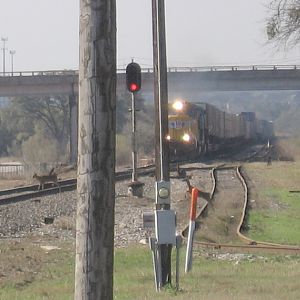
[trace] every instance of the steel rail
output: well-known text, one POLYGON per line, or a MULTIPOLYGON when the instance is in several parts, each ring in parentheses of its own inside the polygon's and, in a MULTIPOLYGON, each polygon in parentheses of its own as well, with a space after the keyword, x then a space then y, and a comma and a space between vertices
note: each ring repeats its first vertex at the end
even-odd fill
MULTIPOLYGON (((212 188, 210 192, 210 200, 212 199, 215 192, 216 188, 215 171, 217 167, 198 167, 199 168, 195 167, 191 168, 186 168, 189 170, 194 170, 198 169, 199 170, 208 170, 210 171, 210 175, 213 185, 212 183, 212 188)), ((209 203, 206 199, 204 203, 199 212, 197 214, 195 220, 199 219, 206 211, 208 207, 208 203, 209 203)), ((187 239, 186 234, 188 233, 189 229, 189 221, 184 227, 184 228, 185 229, 181 230, 181 234, 182 238, 186 241, 187 239)), ((201 192, 200 195, 201 197, 201 192)))
MULTIPOLYGON (((4 190, 0 191, 0 196, 7 196, 7 197, 0 199, 0 205, 10 204, 38 197, 69 191, 76 190, 77 186, 77 179, 73 178, 74 179, 63 180, 58 182, 60 187, 50 187, 51 183, 46 185, 46 189, 38 190, 38 185, 34 185, 12 189, 4 190)), ((131 178, 132 170, 131 169, 124 171, 116 172, 116 181, 125 180, 131 178)), ((138 174, 142 175, 146 175, 153 174, 155 170, 154 165, 147 166, 138 168, 138 174)))
MULTIPOLYGON (((50 183, 45 184, 45 189, 41 190, 38 190, 39 184, 32 185, 26 186, 10 189, 0 190, 0 205, 9 204, 29 199, 36 197, 39 197, 57 193, 62 192, 74 190, 77 188, 77 179, 75 178, 64 180, 60 180, 58 181, 60 188, 60 192, 58 187, 52 187, 52 184, 50 183), (6 196, 8 197, 1 197, 6 196)), ((147 175, 155 173, 155 164, 151 164, 138 168, 137 171, 139 175, 147 175)), ((132 169, 128 169, 128 170, 116 172, 116 180, 119 181, 129 179, 132 173, 132 169)), ((174 171, 176 168, 176 164, 171 164, 170 169, 174 171)))
MULTIPOLYGON (((10 189, 0 190, 0 196, 9 195, 19 193, 34 191, 37 191, 39 187, 39 184, 33 184, 35 185, 31 185, 10 189)), ((76 184, 76 180, 74 177, 73 179, 61 180, 58 181, 58 182, 61 186, 73 184, 76 184)), ((47 189, 52 185, 48 183, 44 185, 47 189)))
MULTIPOLYGON (((211 177, 213 182, 213 186, 211 192, 211 200, 213 199, 215 192, 216 188, 216 184, 215 171, 218 170, 235 169, 238 178, 241 182, 243 186, 244 190, 244 202, 240 221, 237 228, 236 232, 238 236, 245 244, 238 244, 234 245, 230 244, 202 242, 194 240, 194 244, 203 247, 212 247, 216 249, 249 249, 257 251, 260 250, 273 250, 279 252, 291 252, 294 254, 300 254, 300 247, 296 246, 281 244, 272 243, 261 241, 257 241, 249 238, 242 234, 241 230, 244 223, 247 209, 248 199, 248 187, 246 182, 240 171, 241 166, 234 165, 236 166, 223 166, 217 167, 212 169, 211 173, 211 177)), ((200 218, 205 212, 208 207, 208 202, 206 202, 197 215, 196 220, 200 218)), ((187 224, 181 232, 182 237, 186 242, 186 234, 188 231, 188 226, 187 224)))

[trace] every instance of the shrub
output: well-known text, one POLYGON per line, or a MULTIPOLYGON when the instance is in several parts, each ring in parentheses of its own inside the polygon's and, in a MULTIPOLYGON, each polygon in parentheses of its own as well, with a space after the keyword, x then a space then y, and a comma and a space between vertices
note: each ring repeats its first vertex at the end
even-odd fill
POLYGON ((35 134, 28 139, 22 143, 22 151, 23 159, 25 162, 30 164, 40 162, 44 163, 49 162, 58 162, 60 155, 56 141, 46 138, 40 134, 35 134))

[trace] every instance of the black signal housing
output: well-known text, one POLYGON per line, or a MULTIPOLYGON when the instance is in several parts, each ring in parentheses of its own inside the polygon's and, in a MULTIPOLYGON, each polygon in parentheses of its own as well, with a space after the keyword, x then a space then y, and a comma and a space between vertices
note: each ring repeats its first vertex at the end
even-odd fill
POLYGON ((127 89, 131 92, 133 93, 139 91, 141 88, 141 69, 140 65, 134 62, 131 63, 126 66, 126 81, 127 89))

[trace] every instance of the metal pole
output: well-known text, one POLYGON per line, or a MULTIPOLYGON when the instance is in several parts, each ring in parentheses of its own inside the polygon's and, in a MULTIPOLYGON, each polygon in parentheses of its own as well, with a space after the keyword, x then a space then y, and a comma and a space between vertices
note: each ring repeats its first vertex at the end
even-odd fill
MULTIPOLYGON (((154 80, 155 116, 156 114, 155 131, 155 138, 156 178, 156 187, 163 186, 169 188, 169 155, 168 146, 165 140, 168 132, 168 102, 167 79, 166 49, 165 30, 165 15, 164 0, 152 0, 153 37, 153 58, 154 80)), ((172 244, 159 244, 159 254, 161 265, 161 272, 162 276, 161 281, 162 286, 171 283, 171 258, 172 244)), ((156 203, 156 210, 170 210, 170 202, 169 197, 161 202, 158 193, 159 188, 157 188, 156 203)), ((160 229, 156 228, 156 232, 160 229)))
POLYGON ((14 66, 13 55, 17 52, 14 50, 10 50, 11 58, 11 74, 13 77, 13 72, 14 66))
POLYGON ((131 111, 132 121, 132 182, 136 182, 137 180, 136 170, 137 168, 137 160, 136 141, 136 115, 135 102, 135 98, 134 93, 131 93, 132 103, 131 111))
POLYGON ((168 146, 165 141, 168 131, 168 96, 167 75, 166 52, 165 25, 164 0, 152 0, 153 22, 153 57, 154 79, 154 95, 155 101, 156 123, 155 130, 156 128, 156 158, 160 160, 156 165, 156 179, 159 180, 169 181, 169 155, 168 146))
POLYGON ((3 42, 3 49, 2 47, 3 53, 3 76, 5 76, 5 50, 6 52, 5 44, 7 40, 8 42, 8 38, 1 37, 1 41, 3 42))

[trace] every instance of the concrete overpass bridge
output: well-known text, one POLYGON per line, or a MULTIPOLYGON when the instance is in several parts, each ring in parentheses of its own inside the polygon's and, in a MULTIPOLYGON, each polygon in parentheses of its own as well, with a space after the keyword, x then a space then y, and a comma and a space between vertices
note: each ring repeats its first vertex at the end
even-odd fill
MULTIPOLYGON (((300 90, 300 65, 257 65, 255 66, 221 66, 199 67, 181 67, 168 69, 168 82, 169 98, 180 97, 196 99, 201 92, 218 91, 237 91, 272 90, 300 90)), ((71 125, 70 130, 70 157, 71 161, 76 161, 77 153, 77 147, 73 146, 77 144, 78 93, 79 89, 78 71, 74 70, 57 70, 53 71, 35 71, 17 72, 0 74, 0 97, 30 96, 57 95, 66 95, 69 97, 71 125)), ((153 95, 153 70, 145 67, 142 71, 142 86, 141 93, 147 95, 153 95)), ((122 92, 126 91, 125 69, 119 69, 117 72, 117 92, 122 92)))
MULTIPOLYGON (((168 68, 168 84, 169 94, 172 95, 180 93, 185 94, 209 91, 240 91, 263 90, 300 90, 300 65, 257 65, 255 66, 220 66, 198 67, 177 67, 168 68)), ((53 71, 37 71, 15 72, 0 73, 0 97, 6 96, 8 97, 30 95, 34 96, 45 95, 78 95, 78 70, 55 70, 53 71)), ((142 87, 141 92, 146 94, 153 93, 153 70, 150 68, 142 68, 142 87)), ((125 76, 125 69, 117 69, 117 92, 126 91, 125 76)))

